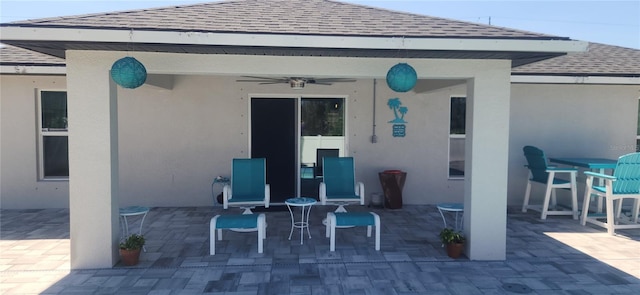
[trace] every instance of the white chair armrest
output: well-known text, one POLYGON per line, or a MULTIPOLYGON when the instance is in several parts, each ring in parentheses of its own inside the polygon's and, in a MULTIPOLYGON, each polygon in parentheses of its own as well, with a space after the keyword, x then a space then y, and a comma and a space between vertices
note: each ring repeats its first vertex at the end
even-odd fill
POLYGON ((356 196, 357 194, 360 198, 360 203, 361 205, 365 205, 365 195, 364 184, 361 182, 357 182, 356 185, 355 190, 356 196))
POLYGON ((326 205, 327 198, 326 195, 326 184, 323 182, 321 182, 319 188, 319 198, 320 200, 322 205, 326 205))
POLYGON ((617 178, 613 176, 604 174, 587 171, 584 172, 587 177, 586 182, 587 187, 591 187, 593 184, 594 177, 595 178, 603 179, 605 182, 605 187, 609 187, 606 189, 611 189, 613 185, 613 181, 616 181, 617 178))
POLYGON ((588 176, 586 177, 595 177, 600 178, 614 180, 615 182, 616 178, 616 177, 613 176, 600 173, 591 172, 589 171, 585 171, 584 174, 588 176))
POLYGON ((267 184, 265 186, 265 208, 269 208, 270 200, 270 186, 271 185, 267 184))
POLYGON ((232 191, 230 185, 224 185, 223 190, 223 209, 228 209, 228 200, 232 198, 232 191))

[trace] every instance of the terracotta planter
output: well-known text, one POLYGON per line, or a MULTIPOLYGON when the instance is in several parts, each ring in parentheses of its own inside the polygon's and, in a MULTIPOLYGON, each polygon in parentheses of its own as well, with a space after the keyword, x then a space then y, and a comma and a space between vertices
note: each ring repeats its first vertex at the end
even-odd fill
POLYGON ((446 247, 448 256, 455 259, 461 256, 462 253, 464 249, 464 244, 462 243, 454 243, 450 244, 447 244, 446 247))
POLYGON ((141 249, 131 250, 120 249, 120 254, 123 264, 130 266, 137 265, 139 261, 139 257, 141 252, 141 249))

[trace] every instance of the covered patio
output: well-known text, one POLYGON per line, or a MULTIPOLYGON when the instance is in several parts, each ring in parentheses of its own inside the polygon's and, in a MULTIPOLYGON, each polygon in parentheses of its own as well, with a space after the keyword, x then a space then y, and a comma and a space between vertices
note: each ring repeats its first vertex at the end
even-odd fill
POLYGON ((181 294, 207 293, 224 294, 477 294, 485 293, 632 294, 640 287, 640 230, 622 230, 611 236, 601 229, 588 226, 583 227, 569 216, 552 217, 542 221, 535 212, 523 213, 516 207, 508 207, 506 261, 471 261, 465 257, 455 260, 448 258, 438 239, 438 232, 444 227, 440 215, 434 205, 411 205, 395 210, 352 206, 349 211, 375 211, 382 219, 381 251, 375 251, 373 238, 366 238, 365 228, 339 229, 335 253, 330 251, 321 220, 333 206, 314 206, 311 212, 311 240, 306 237, 302 246, 297 232, 289 241, 290 217, 287 209, 266 211, 268 225, 264 253, 257 254, 256 233, 237 233, 225 231, 223 241, 217 241, 216 256, 209 256, 208 225, 212 215, 234 213, 218 207, 153 207, 144 224, 143 232, 147 240, 147 252, 142 254, 141 263, 134 267, 126 267, 119 263, 113 268, 70 270, 69 213, 68 209, 2 210, 0 239, 0 283, 2 294, 68 294, 72 293, 181 294))
MULTIPOLYGON (((2 43, 65 58, 69 119, 68 159, 70 180, 68 188, 70 214, 71 264, 73 269, 101 268, 117 263, 117 208, 134 204, 155 207, 208 205, 204 190, 212 176, 224 174, 232 158, 260 157, 253 126, 260 109, 251 107, 254 100, 269 98, 301 100, 304 93, 308 97, 336 97, 345 100, 341 154, 357 157, 359 176, 368 188, 377 184, 376 171, 399 168, 428 179, 434 188, 429 198, 424 195, 424 186, 415 181, 406 186, 407 204, 432 204, 449 199, 464 203, 467 240, 466 251, 472 260, 505 260, 505 209, 508 202, 508 179, 511 67, 586 50, 587 43, 564 37, 414 15, 333 1, 226 1, 163 8, 2 24, 2 43), (451 95, 466 96, 464 152, 464 181, 449 181, 447 172, 449 145, 446 111, 451 95), (145 66, 149 79, 138 89, 122 89, 110 77, 114 62, 131 55, 145 66), (396 98, 411 106, 411 133, 395 137, 387 118, 375 121, 376 111, 386 108, 384 100, 396 98), (322 79, 349 79, 355 82, 306 88, 241 82, 246 76, 322 79), (416 91, 397 93, 382 82, 390 68, 399 63, 409 63, 416 72, 416 91), (439 108, 430 97, 436 93, 443 108, 439 108), (382 125, 376 136, 373 126, 382 125), (435 151, 426 158, 423 151, 435 151)), ((290 151, 285 160, 294 162, 284 173, 267 169, 267 175, 279 175, 279 180, 297 179, 301 141, 296 139, 302 126, 293 107, 290 151)), ((280 197, 300 196, 299 185, 282 185, 280 197)), ((269 154, 266 163, 286 163, 269 154)), ((274 133, 290 130, 271 126, 274 133)))

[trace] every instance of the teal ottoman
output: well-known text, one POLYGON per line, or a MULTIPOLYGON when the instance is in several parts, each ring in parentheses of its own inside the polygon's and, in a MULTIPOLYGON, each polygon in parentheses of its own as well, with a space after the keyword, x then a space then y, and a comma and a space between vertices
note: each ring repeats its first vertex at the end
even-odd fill
POLYGON ((370 212, 328 212, 327 216, 326 237, 330 237, 330 251, 335 251, 335 232, 336 228, 358 226, 367 226, 367 237, 371 237, 372 226, 375 226, 376 233, 375 236, 375 250, 380 251, 380 218, 376 213, 370 212))
POLYGON ((263 253, 263 241, 266 237, 266 228, 265 213, 259 214, 251 214, 229 215, 217 215, 212 218, 210 222, 210 255, 215 255, 215 242, 216 230, 218 234, 218 240, 222 240, 222 229, 255 229, 258 233, 258 253, 263 253))

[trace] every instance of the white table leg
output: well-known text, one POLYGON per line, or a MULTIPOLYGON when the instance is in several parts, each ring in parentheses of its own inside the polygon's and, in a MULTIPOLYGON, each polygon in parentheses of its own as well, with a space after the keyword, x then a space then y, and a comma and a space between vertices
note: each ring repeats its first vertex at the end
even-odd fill
MULTIPOLYGON (((600 213, 602 212, 603 208, 603 198, 599 196, 598 197, 597 208, 597 212, 600 213)), ((604 186, 604 180, 601 178, 599 178, 598 183, 599 186, 604 186)), ((603 174, 605 173, 605 169, 599 169, 599 173, 603 174)))
POLYGON ((440 214, 443 220, 444 226, 444 228, 447 228, 446 219, 443 213, 443 210, 439 208, 438 209, 440 214))
POLYGON ((309 226, 309 219, 310 211, 312 207, 312 205, 309 205, 308 208, 306 218, 306 224, 305 222, 307 230, 309 239, 311 239, 310 231, 309 226))
POLYGON ((291 221, 291 227, 290 234, 288 239, 291 240, 292 235, 295 225, 294 215, 292 210, 290 206, 288 204, 287 206, 290 213, 291 221))
POLYGON ((300 238, 301 246, 303 243, 303 235, 305 224, 305 219, 304 210, 305 206, 301 206, 301 214, 300 231, 300 238))

